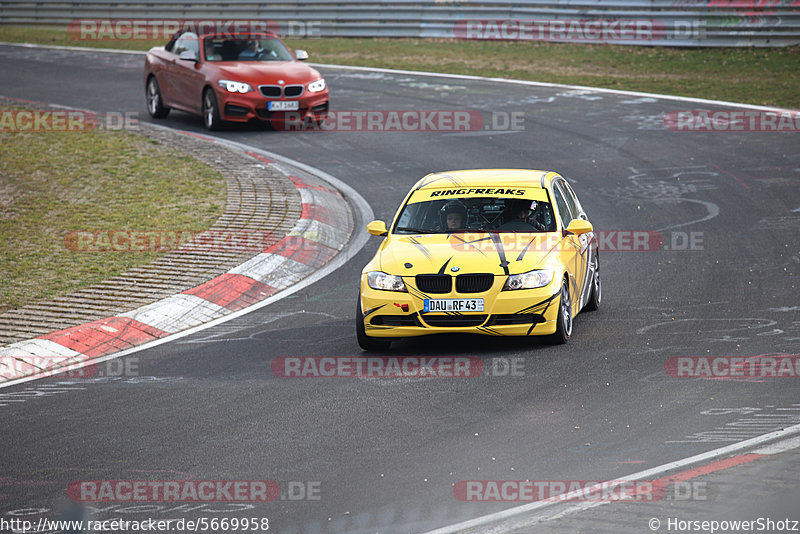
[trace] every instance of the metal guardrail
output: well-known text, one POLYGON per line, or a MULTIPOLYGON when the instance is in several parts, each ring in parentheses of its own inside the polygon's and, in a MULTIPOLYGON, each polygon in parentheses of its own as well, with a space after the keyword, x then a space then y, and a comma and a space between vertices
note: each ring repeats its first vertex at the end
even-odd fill
POLYGON ((274 0, 269 3, 252 0, 229 0, 225 3, 205 1, 195 2, 168 0, 119 1, 101 0, 1 0, 0 5, 0 23, 62 25, 90 20, 213 20, 217 21, 248 20, 272 21, 283 35, 306 37, 404 37, 506 40, 537 40, 563 42, 605 42, 630 45, 702 46, 786 46, 800 44, 800 0, 429 0, 357 0, 353 4, 337 0, 274 0))

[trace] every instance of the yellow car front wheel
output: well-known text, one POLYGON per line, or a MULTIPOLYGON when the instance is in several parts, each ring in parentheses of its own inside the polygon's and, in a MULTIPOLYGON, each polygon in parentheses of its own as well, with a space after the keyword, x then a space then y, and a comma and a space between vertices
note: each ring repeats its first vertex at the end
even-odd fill
POLYGON ((355 321, 356 323, 356 334, 358 343, 362 350, 379 352, 388 350, 391 345, 391 340, 375 338, 371 337, 366 334, 364 323, 364 319, 359 299, 357 300, 356 307, 355 321))
POLYGON ((599 255, 595 254, 592 265, 592 272, 593 272, 591 285, 591 294, 584 308, 586 311, 596 311, 600 306, 602 294, 602 288, 599 269, 599 255))
POLYGON ((567 279, 565 278, 562 283, 561 291, 559 301, 559 310, 556 325, 556 332, 550 336, 550 341, 555 344, 563 344, 567 343, 571 335, 573 318, 572 317, 572 310, 571 299, 567 279))

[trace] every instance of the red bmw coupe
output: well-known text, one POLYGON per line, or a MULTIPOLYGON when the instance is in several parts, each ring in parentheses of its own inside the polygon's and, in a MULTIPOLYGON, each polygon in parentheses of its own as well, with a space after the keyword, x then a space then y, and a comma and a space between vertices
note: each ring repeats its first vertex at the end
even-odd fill
POLYGON ((318 71, 300 62, 309 56, 303 49, 292 53, 276 35, 262 32, 198 35, 192 32, 178 32, 164 47, 154 47, 147 53, 144 72, 147 106, 150 115, 155 118, 165 118, 173 108, 202 116, 206 129, 217 130, 224 121, 245 122, 254 119, 281 123, 287 120, 321 122, 327 115, 329 104, 329 92, 324 80, 318 71))

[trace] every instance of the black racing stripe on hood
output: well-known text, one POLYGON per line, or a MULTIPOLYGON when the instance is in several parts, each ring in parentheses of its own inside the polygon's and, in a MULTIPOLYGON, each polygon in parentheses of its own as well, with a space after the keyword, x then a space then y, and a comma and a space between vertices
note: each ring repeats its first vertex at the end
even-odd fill
POLYGON ((506 258, 505 252, 499 234, 491 233, 491 238, 500 259, 500 266, 504 271, 505 275, 510 275, 508 267, 509 263, 506 258))
POLYGON ((437 176, 432 179, 421 184, 417 189, 422 189, 420 188, 426 187, 438 181, 443 180, 448 180, 456 186, 461 186, 464 184, 460 180, 455 177, 448 174, 437 174, 437 176))
POLYGON ((416 246, 424 256, 428 259, 432 259, 432 256, 429 250, 421 243, 414 238, 413 237, 409 237, 409 242, 410 242, 416 246))
POLYGON ((533 237, 530 241, 524 248, 516 259, 516 261, 521 261, 531 245, 533 244, 536 238, 537 237, 533 237))
POLYGON ((486 256, 484 252, 481 248, 474 246, 474 243, 478 243, 482 241, 490 240, 491 238, 489 236, 474 240, 470 241, 467 241, 460 236, 456 234, 449 234, 448 237, 456 239, 465 245, 469 245, 476 251, 482 255, 486 256))

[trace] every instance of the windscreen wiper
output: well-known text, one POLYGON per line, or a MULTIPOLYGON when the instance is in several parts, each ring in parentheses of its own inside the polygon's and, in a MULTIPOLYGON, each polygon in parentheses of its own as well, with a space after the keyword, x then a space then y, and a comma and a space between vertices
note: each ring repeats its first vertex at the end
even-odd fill
POLYGON ((409 227, 399 227, 394 230, 399 231, 406 231, 411 233, 426 234, 440 233, 434 230, 409 227))

